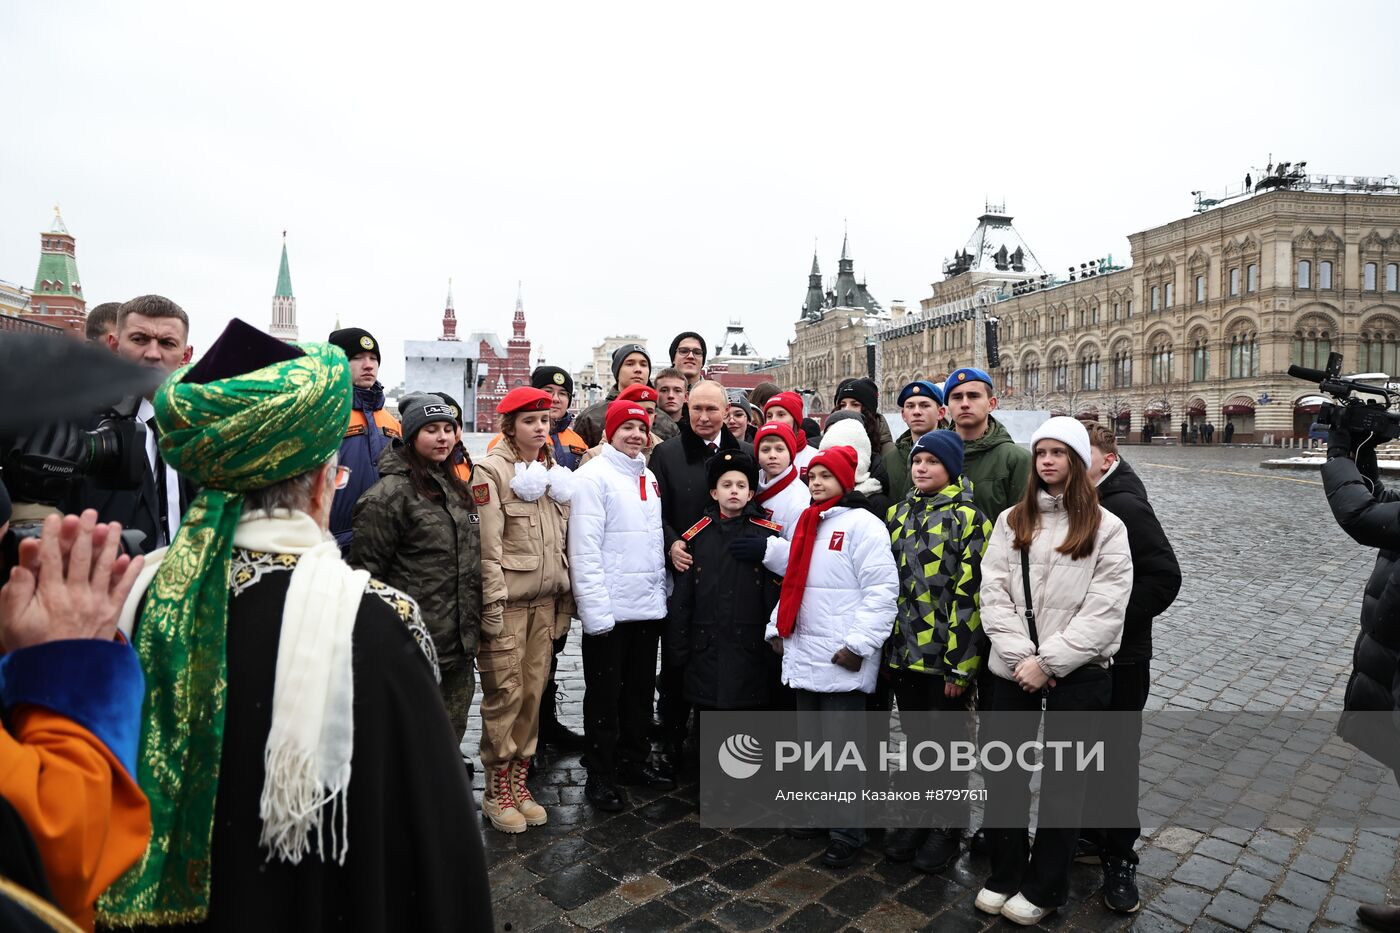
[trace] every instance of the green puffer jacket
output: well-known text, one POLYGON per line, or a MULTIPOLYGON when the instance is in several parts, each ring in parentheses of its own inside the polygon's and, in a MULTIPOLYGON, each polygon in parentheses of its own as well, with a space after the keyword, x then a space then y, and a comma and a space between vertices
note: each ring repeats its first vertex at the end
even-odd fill
POLYGON ((463 660, 470 664, 476 655, 482 617, 482 592, 480 518, 474 506, 449 489, 440 474, 430 477, 444 495, 444 501, 434 503, 418 494, 412 484, 402 442, 397 441, 383 452, 378 462, 381 479, 360 497, 353 509, 353 537, 349 564, 369 571, 373 577, 412 596, 417 601, 443 667, 463 660))
POLYGON ((1031 470, 1031 456, 1028 450, 1016 444, 1002 425, 993 417, 989 417, 988 429, 982 437, 965 444, 963 475, 972 482, 976 505, 993 524, 1001 513, 1024 497, 1031 470))
POLYGON ((895 626, 885 650, 889 667, 941 676, 948 682, 964 687, 977 675, 990 646, 979 617, 980 559, 994 525, 973 503, 973 491, 965 480, 953 483, 928 496, 915 489, 889 510, 888 522, 900 585, 895 626))

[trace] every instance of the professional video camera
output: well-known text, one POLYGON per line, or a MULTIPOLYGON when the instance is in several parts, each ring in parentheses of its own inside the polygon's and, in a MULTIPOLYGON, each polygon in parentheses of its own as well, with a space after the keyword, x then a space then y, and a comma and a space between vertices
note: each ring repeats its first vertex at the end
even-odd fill
POLYGON ((133 489, 140 486, 147 463, 145 450, 144 425, 133 419, 113 419, 102 422, 96 429, 88 431, 66 423, 47 425, 27 435, 0 438, 0 465, 6 487, 14 501, 56 506, 64 504, 73 485, 82 478, 91 478, 100 489, 133 489))
POLYGON ((1400 437, 1400 414, 1389 410, 1400 393, 1386 386, 1368 384, 1340 377, 1343 355, 1335 352, 1329 354, 1326 370, 1319 370, 1293 365, 1288 368, 1288 375, 1316 383, 1321 391, 1337 398, 1338 404, 1322 403, 1315 421, 1319 425, 1344 429, 1359 441, 1366 440, 1372 443, 1382 443, 1400 437), (1357 398, 1357 394, 1375 396, 1382 400, 1357 398))

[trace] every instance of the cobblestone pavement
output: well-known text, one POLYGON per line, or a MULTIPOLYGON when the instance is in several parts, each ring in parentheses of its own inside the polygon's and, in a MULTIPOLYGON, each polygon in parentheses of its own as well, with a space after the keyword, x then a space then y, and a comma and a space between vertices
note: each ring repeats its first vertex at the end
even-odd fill
MULTIPOLYGON (((776 830, 719 831, 699 824, 694 782, 663 795, 629 788, 632 807, 619 815, 597 813, 583 800, 584 771, 575 756, 547 760, 531 789, 549 809, 549 825, 512 837, 485 828, 497 929, 519 931, 610 930, 954 931, 1012 927, 975 911, 971 902, 989 870, 986 860, 966 854, 945 874, 932 876, 884 860, 873 841, 851 869, 833 872, 817 864, 826 840, 795 840, 776 830)), ((1257 467, 1266 450, 1129 449, 1124 453, 1141 475, 1184 568, 1185 583, 1176 604, 1155 626, 1154 690, 1148 710, 1286 710, 1304 713, 1338 711, 1349 667, 1363 584, 1375 556, 1353 544, 1332 522, 1316 471, 1267 471, 1257 467)), ((1400 794, 1388 772, 1314 728, 1239 750, 1224 748, 1183 761, 1147 752, 1142 769, 1155 788, 1143 801, 1145 831, 1138 876, 1145 907, 1134 918, 1111 914, 1100 903, 1098 867, 1075 866, 1070 904, 1043 925, 1063 930, 1354 929, 1357 903, 1382 901, 1397 889, 1397 829, 1361 826, 1400 825, 1400 794), (1214 813, 1248 811, 1250 803, 1288 797, 1283 807, 1204 833, 1172 824, 1171 814, 1211 801, 1173 799, 1170 775, 1211 769, 1214 813), (1335 803, 1354 815, 1348 828, 1320 825, 1310 804, 1335 803), (1293 785, 1278 788, 1271 763, 1288 766, 1293 785), (1359 809, 1390 819, 1355 819, 1359 809)), ((576 630, 560 666, 563 719, 580 729, 583 686, 576 630)), ((475 751, 479 717, 463 747, 475 751)))

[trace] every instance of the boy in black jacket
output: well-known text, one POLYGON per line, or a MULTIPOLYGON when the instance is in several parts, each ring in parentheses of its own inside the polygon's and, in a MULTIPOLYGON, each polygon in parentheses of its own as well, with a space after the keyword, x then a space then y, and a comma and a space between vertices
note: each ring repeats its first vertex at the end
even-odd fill
POLYGON ((777 658, 764 639, 764 631, 780 593, 780 580, 760 563, 768 541, 782 531, 753 501, 759 468, 753 458, 743 451, 722 451, 707 462, 707 479, 713 503, 699 521, 681 535, 694 561, 688 571, 677 575, 668 626, 668 663, 684 668, 684 695, 699 710, 759 708, 768 706, 778 681, 777 658))
MULTIPOLYGON (((1101 507, 1118 517, 1126 526, 1133 567, 1133 583, 1128 602, 1121 644, 1111 667, 1112 692, 1108 711, 1139 713, 1135 724, 1140 739, 1141 718, 1151 684, 1152 622, 1175 601, 1183 578, 1173 550, 1152 508, 1141 480, 1126 462, 1119 459, 1116 439, 1111 430, 1101 425, 1088 424, 1091 447, 1090 479, 1096 482, 1101 507)), ((1121 913, 1134 913, 1141 905, 1135 878, 1138 858, 1133 848, 1141 831, 1139 827, 1082 830, 1076 861, 1091 862, 1101 860, 1104 867, 1103 895, 1107 907, 1121 913)), ((1138 786, 1138 748, 1135 744, 1120 756, 1109 755, 1103 780, 1118 786, 1138 786)))

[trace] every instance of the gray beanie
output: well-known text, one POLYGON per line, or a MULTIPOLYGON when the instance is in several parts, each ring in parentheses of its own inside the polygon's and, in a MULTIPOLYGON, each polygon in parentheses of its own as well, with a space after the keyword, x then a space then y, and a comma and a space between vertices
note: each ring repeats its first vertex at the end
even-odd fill
POLYGON ((416 433, 428 423, 435 422, 457 423, 452 406, 437 395, 425 394, 412 394, 400 400, 400 419, 405 441, 412 443, 416 433))
POLYGON ((626 358, 633 353, 639 353, 647 359, 649 375, 651 367, 651 358, 645 347, 640 344, 633 343, 624 345, 618 348, 612 353, 611 370, 616 383, 621 365, 626 358))

